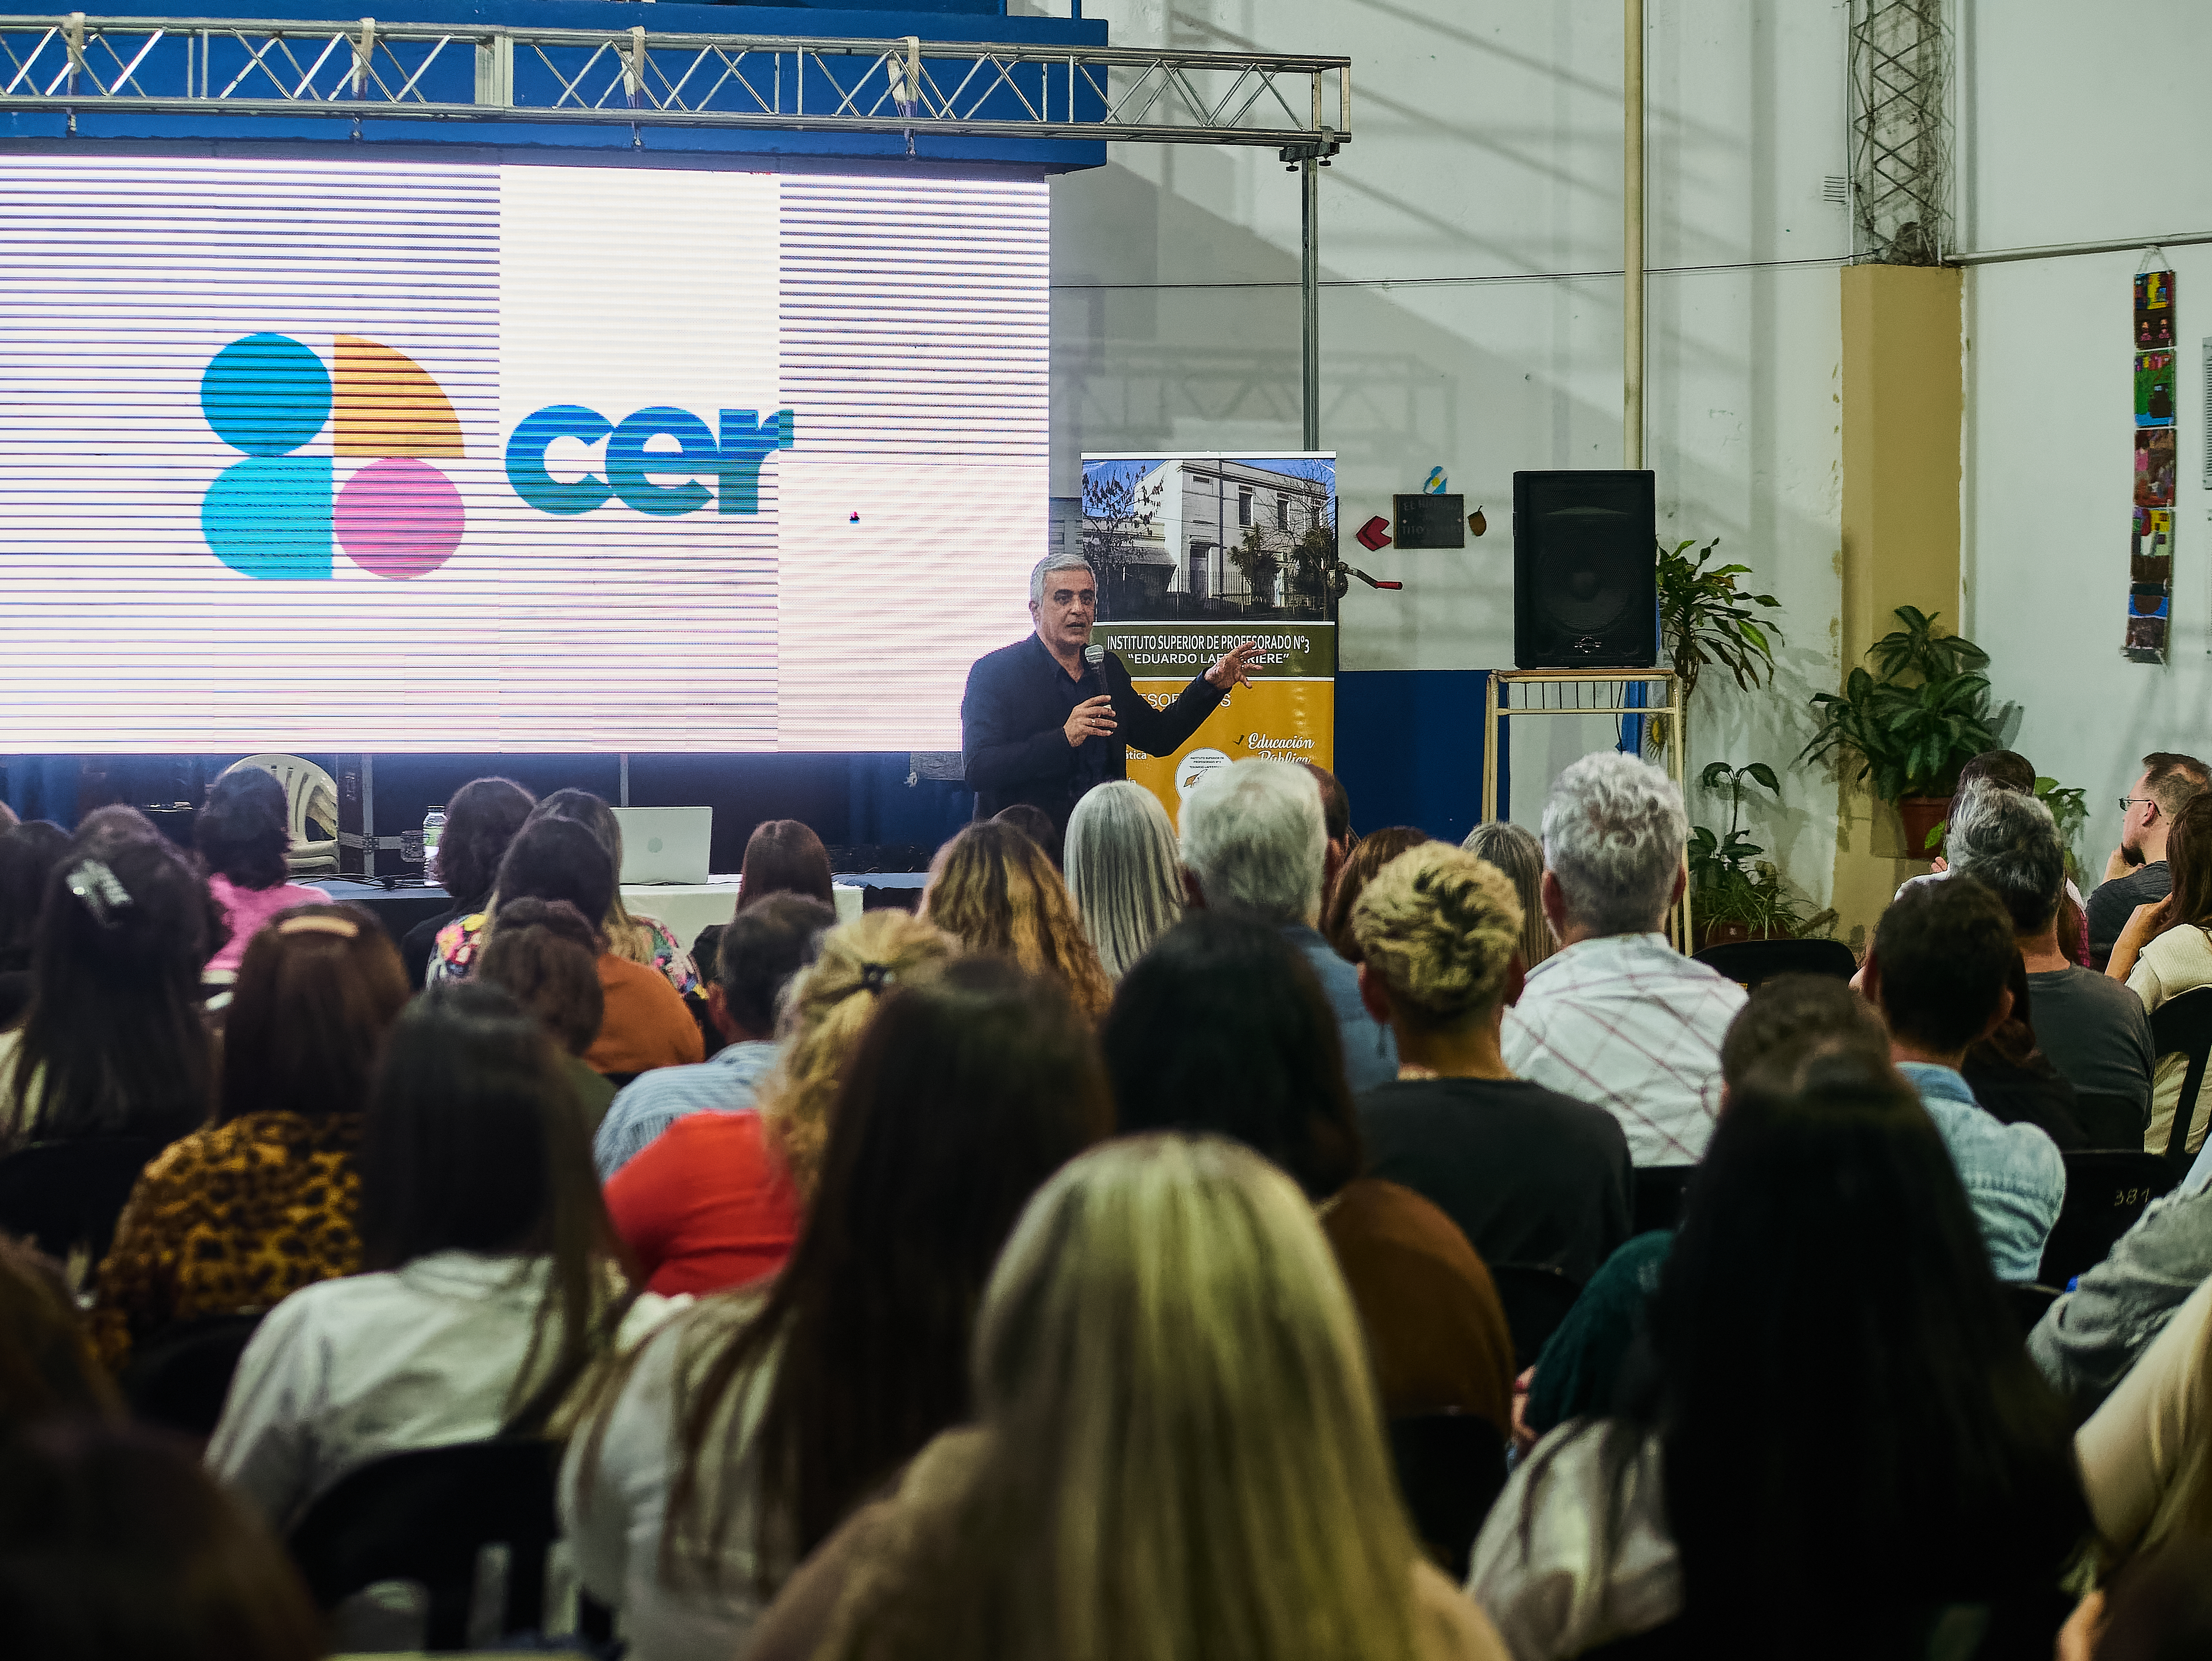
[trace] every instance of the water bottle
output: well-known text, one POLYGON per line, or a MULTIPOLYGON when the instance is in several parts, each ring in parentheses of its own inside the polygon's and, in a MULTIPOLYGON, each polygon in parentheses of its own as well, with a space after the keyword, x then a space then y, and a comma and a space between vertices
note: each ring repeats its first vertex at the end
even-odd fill
POLYGON ((435 855, 446 821, 446 813, 444 805, 433 805, 427 812, 422 827, 420 856, 426 877, 435 875, 435 855))

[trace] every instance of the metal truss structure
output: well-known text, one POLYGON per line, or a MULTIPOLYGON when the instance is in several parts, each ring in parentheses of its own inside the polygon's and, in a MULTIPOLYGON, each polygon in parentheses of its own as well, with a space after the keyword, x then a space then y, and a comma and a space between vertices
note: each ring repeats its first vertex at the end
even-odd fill
POLYGON ((1940 265, 1949 241, 1949 54, 1942 0, 1853 0, 1849 33, 1854 254, 1862 260, 1904 265, 1940 265))
POLYGON ((56 16, 0 16, 0 110, 62 112, 127 109, 163 113, 592 124, 1295 147, 1330 154, 1352 136, 1349 58, 1243 52, 781 37, 436 24, 93 17, 76 13, 56 16))

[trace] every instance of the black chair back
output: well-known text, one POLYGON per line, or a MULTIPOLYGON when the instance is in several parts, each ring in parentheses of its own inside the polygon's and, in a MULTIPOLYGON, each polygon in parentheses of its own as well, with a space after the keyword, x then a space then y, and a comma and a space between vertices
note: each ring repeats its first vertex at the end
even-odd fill
POLYGON ((0 1159, 0 1230, 33 1240, 42 1251, 65 1262, 75 1247, 83 1246, 95 1262, 106 1254, 118 1216, 142 1170, 165 1146, 160 1140, 143 1137, 100 1137, 36 1142, 0 1159))
POLYGON ((1556 1265, 1507 1263, 1490 1266, 1490 1273, 1499 1296, 1514 1346, 1516 1372, 1532 1366, 1545 1343, 1561 1323, 1582 1291, 1581 1283, 1556 1265))
POLYGON ((2093 1150, 2141 1149, 2148 1123, 2146 1101, 2112 1092, 2086 1092, 2075 1090, 2075 1120, 2087 1139, 2086 1147, 2093 1150))
POLYGON ((2061 1214, 2045 1244, 2039 1279, 2043 1285, 2063 1288, 2069 1281, 2102 1261, 2118 1239, 2138 1220, 2151 1201, 2169 1192, 2179 1179, 2174 1165, 2166 1159, 2137 1150, 2100 1150, 2064 1154, 2067 1187, 2061 1214))
POLYGON ((1679 1226, 1688 1185, 1696 1169, 1694 1165, 1637 1167, 1633 1172, 1632 1209, 1632 1235, 1658 1230, 1673 1230, 1679 1226))
POLYGON ((392 1455, 349 1474, 313 1503, 289 1538, 290 1551, 319 1604, 327 1611, 349 1594, 381 1580, 418 1581, 429 1592, 426 1649, 448 1652, 470 1647, 469 1620, 481 1547, 504 1543, 510 1552, 501 1636, 538 1631, 543 1627, 547 1552, 559 1533, 554 1494, 560 1445, 533 1439, 464 1444, 392 1455))
POLYGON ((2186 1163, 2186 1140, 2196 1116, 2200 1092, 2212 1054, 2212 987, 2198 987, 2161 1003, 2150 1015, 2154 1054, 2159 1057, 2178 1053, 2188 1056, 2188 1067, 2181 1090, 2165 1156, 2178 1165, 2186 1163))
POLYGON ((1416 1532, 1440 1567, 1456 1584, 1465 1581, 1473 1544, 1490 1509, 1506 1482, 1505 1439, 1499 1429, 1480 1416, 1461 1413, 1437 1413, 1392 1419, 1387 1428, 1400 1487, 1416 1532))
POLYGON ((170 1327, 133 1346, 131 1356, 119 1384, 137 1421, 203 1439, 213 1434, 242 1352, 264 1317, 256 1313, 210 1317, 170 1327))
POLYGON ((1709 946, 1695 953, 1695 960, 1751 989, 1765 980, 1784 974, 1812 974, 1850 980, 1859 967, 1849 947, 1833 940, 1801 939, 1738 941, 1709 946))

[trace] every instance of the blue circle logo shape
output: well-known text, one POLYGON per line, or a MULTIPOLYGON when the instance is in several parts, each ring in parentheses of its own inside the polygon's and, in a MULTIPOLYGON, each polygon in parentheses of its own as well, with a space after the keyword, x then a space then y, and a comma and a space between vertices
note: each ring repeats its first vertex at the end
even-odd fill
POLYGON ((251 456, 272 457, 284 454, 314 439, 328 418, 333 404, 330 375, 316 354, 299 340, 265 332, 235 340, 216 356, 204 373, 200 400, 208 423, 225 443, 251 456))

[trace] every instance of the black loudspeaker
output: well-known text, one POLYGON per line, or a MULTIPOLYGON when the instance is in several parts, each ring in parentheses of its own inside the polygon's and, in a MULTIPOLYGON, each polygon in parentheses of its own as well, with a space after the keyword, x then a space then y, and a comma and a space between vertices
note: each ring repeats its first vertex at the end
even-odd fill
POLYGON ((1649 668, 1656 661, 1655 475, 1648 471, 1518 472, 1514 475, 1515 662, 1521 668, 1649 668))

